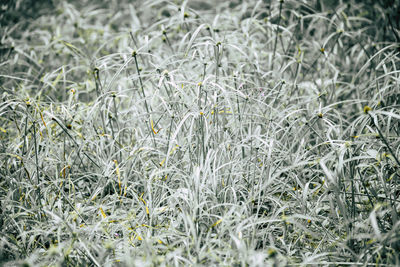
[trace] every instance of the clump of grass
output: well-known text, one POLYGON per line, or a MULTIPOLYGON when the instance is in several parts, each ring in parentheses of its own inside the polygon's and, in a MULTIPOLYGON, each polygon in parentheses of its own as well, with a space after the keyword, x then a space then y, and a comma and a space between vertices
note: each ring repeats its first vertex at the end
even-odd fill
MULTIPOLYGON (((399 234, 399 115, 397 26, 392 10, 379 3, 369 6, 359 1, 322 2, 276 1, 224 2, 198 1, 130 1, 85 3, 70 1, 55 4, 55 10, 43 8, 40 15, 1 27, 0 79, 1 83, 0 126, 1 224, 0 263, 11 265, 92 265, 96 266, 155 265, 291 266, 298 265, 399 265, 399 234)), ((19 7, 8 7, 10 12, 19 7)))

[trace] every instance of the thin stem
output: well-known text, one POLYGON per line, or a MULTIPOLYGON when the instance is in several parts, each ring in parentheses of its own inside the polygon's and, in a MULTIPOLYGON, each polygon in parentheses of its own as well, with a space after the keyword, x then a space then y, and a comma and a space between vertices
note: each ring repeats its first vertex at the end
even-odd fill
POLYGON ((99 76, 99 70, 96 66, 96 68, 94 68, 93 74, 95 81, 95 85, 97 97, 100 98, 101 102, 101 104, 99 108, 100 110, 100 114, 103 127, 103 130, 104 134, 107 134, 106 127, 106 125, 103 110, 102 112, 103 102, 103 97, 101 96, 102 90, 102 88, 99 76))
POLYGON ((40 212, 38 216, 40 218, 42 215, 42 206, 41 199, 40 180, 39 166, 38 155, 38 150, 36 138, 36 121, 34 121, 33 124, 33 135, 35 151, 35 161, 36 167, 37 185, 36 192, 37 192, 39 204, 40 210, 40 212))
POLYGON ((135 50, 132 54, 132 55, 134 58, 136 68, 138 75, 140 85, 144 101, 147 114, 148 114, 148 123, 151 134, 152 136, 153 144, 157 149, 157 145, 155 141, 154 134, 152 130, 151 122, 150 117, 150 113, 151 115, 147 102, 145 92, 141 76, 140 71, 140 67, 139 69, 137 58, 137 54, 135 50))
POLYGON ((273 53, 272 63, 271 70, 275 69, 274 68, 275 57, 276 53, 278 37, 279 33, 279 29, 280 25, 281 17, 283 2, 285 1, 281 0, 280 1, 279 14, 277 26, 276 30, 276 34, 275 39, 273 53))

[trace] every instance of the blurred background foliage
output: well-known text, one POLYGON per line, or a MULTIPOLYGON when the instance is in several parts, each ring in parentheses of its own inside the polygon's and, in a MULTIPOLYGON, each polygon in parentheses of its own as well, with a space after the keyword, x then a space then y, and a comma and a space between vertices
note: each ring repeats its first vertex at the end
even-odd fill
MULTIPOLYGON (((335 12, 341 7, 346 6, 346 11, 358 12, 358 14, 352 14, 366 19, 364 25, 369 35, 374 37, 374 41, 396 41, 400 42, 399 34, 400 26, 400 1, 392 0, 324 0, 322 1, 301 1, 303 6, 309 6, 310 11, 335 12)), ((26 23, 39 17, 45 14, 51 14, 61 1, 53 0, 6 0, 1 3, 0 21, 1 27, 14 25, 17 23, 21 23, 20 27, 26 27, 26 23)), ((86 0, 80 1, 74 0, 64 1, 72 4, 78 8, 90 5, 96 5, 102 8, 106 8, 109 6, 118 6, 122 7, 131 1, 96 1, 86 0)), ((206 1, 190 0, 187 5, 196 10, 202 10, 213 9, 216 5, 214 1, 206 1)), ((233 1, 225 1, 231 9, 247 1, 239 0, 233 1)), ((263 0, 264 5, 271 5, 272 0, 263 0)), ((219 6, 224 1, 217 1, 219 6)), ((133 2, 139 3, 142 1, 134 1, 133 2)))
MULTIPOLYGON (((0 22, 2 27, 7 26, 11 26, 21 22, 27 23, 31 20, 34 20, 42 15, 47 14, 53 10, 55 6, 56 1, 48 0, 39 0, 41 1, 33 0, 6 0, 2 2, 1 7, 0 18, 0 22)), ((26 26, 25 24, 21 26, 26 26)))

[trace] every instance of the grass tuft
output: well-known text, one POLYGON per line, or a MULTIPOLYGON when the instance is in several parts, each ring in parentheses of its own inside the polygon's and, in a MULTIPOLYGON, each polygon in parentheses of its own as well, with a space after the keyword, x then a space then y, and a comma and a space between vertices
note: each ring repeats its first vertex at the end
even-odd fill
POLYGON ((2 4, 0 15, 0 230, 0 265, 11 266, 187 266, 306 266, 310 265, 369 266, 398 266, 400 246, 400 164, 399 23, 398 16, 400 5, 386 1, 170 1, 40 1, 20 0, 2 4))

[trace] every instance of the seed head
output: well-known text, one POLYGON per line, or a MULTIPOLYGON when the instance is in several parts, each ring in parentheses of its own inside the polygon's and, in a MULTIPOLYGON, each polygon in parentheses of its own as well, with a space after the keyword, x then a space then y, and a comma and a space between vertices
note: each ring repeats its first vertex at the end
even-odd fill
POLYGON ((364 113, 368 114, 368 112, 372 110, 372 109, 367 105, 363 107, 365 108, 363 109, 364 113))

